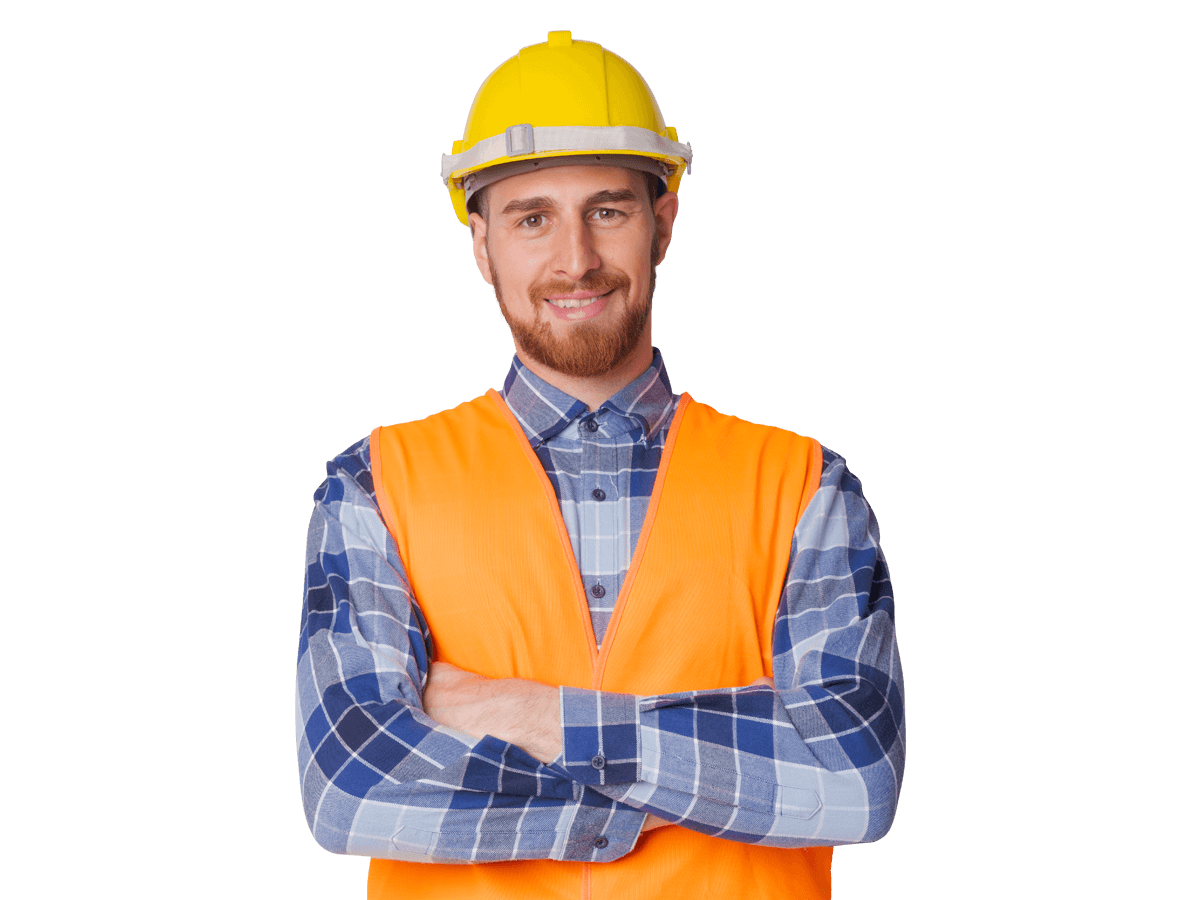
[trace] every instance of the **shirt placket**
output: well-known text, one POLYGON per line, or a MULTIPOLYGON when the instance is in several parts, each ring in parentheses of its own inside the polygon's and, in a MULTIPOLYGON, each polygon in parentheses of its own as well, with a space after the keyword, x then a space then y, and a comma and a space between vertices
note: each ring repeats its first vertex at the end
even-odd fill
POLYGON ((581 423, 582 456, 581 460, 579 489, 581 538, 580 563, 581 576, 588 599, 594 633, 598 644, 602 642, 620 586, 618 503, 619 498, 618 483, 617 440, 607 435, 608 430, 618 424, 616 417, 607 411, 595 416, 587 416, 581 423))

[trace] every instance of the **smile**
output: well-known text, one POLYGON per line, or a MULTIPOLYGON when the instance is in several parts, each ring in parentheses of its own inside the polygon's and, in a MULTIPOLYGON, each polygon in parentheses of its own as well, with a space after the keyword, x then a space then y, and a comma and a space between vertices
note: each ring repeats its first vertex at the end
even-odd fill
POLYGON ((585 307, 606 296, 610 291, 603 294, 599 294, 594 296, 581 298, 546 298, 549 303, 561 309, 577 309, 585 307))
POLYGON ((615 287, 606 292, 597 294, 590 291, 578 291, 568 295, 562 295, 544 298, 550 309, 550 316, 560 321, 577 323, 587 321, 603 314, 619 290, 615 287))

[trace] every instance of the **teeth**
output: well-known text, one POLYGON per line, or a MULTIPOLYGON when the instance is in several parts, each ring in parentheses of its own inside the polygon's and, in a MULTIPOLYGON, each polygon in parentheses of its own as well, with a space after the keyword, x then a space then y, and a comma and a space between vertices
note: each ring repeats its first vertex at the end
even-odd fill
POLYGON ((580 299, 575 298, 559 299, 549 299, 547 301, 560 308, 569 309, 575 309, 584 307, 589 305, 601 297, 595 297, 580 299))

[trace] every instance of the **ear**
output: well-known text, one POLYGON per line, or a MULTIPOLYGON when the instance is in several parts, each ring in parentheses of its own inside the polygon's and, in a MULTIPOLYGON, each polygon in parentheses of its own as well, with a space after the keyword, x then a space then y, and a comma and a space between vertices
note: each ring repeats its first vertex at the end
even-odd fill
POLYGON ((659 253, 655 264, 661 264, 665 256, 670 243, 673 230, 673 225, 678 212, 678 195, 673 192, 666 192, 654 202, 654 216, 657 233, 659 253))
POLYGON ((487 223, 480 214, 473 212, 469 215, 469 223, 471 227, 473 248, 473 254, 478 268, 483 278, 489 285, 493 284, 488 256, 488 249, 486 241, 487 223))

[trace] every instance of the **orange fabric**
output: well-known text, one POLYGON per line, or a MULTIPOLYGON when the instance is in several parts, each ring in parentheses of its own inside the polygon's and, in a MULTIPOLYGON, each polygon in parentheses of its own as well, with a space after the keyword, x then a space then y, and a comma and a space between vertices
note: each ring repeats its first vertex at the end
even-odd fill
MULTIPOLYGON (((724 416, 684 395, 669 433, 640 539, 601 648, 596 651, 587 601, 552 486, 519 427, 495 391, 420 422, 377 429, 370 444, 377 497, 432 634, 435 657, 490 677, 523 677, 551 684, 645 694, 745 685, 770 671, 774 617, 789 560, 792 530, 820 480, 821 450, 813 440, 724 416)), ((600 864, 536 861, 442 866, 373 859, 367 894, 373 900, 406 896, 513 898, 526 896, 626 900, 634 898, 829 897, 832 848, 776 849, 722 840, 670 825, 650 832, 621 860, 600 864)))

